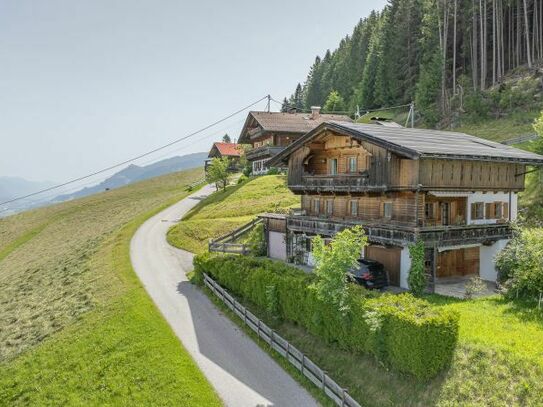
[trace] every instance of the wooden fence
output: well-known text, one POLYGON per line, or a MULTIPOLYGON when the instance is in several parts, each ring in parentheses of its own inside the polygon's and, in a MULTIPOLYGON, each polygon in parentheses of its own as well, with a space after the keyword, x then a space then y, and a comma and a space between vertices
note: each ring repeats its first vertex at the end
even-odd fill
POLYGON ((191 184, 187 185, 186 188, 187 191, 191 191, 198 186, 206 182, 206 178, 204 177, 196 181, 191 184))
POLYGON ((214 240, 210 240, 208 244, 208 248, 209 252, 216 252, 236 254, 240 254, 244 255, 248 254, 250 250, 247 245, 240 243, 233 243, 233 241, 237 239, 246 233, 256 225, 262 222, 262 219, 257 218, 233 231, 214 240))
POLYGON ((320 368, 299 350, 265 324, 240 303, 215 281, 204 272, 204 279, 205 285, 235 313, 239 317, 243 320, 245 324, 276 351, 285 358, 297 369, 314 384, 322 390, 333 402, 339 406, 356 407, 362 406, 348 394, 347 390, 341 387, 320 368))

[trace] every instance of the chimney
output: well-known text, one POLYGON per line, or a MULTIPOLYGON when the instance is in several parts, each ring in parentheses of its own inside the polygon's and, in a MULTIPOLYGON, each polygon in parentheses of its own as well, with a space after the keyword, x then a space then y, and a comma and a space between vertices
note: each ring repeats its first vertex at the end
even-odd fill
POLYGON ((320 112, 321 108, 320 106, 311 106, 311 119, 315 120, 316 119, 320 116, 320 112))

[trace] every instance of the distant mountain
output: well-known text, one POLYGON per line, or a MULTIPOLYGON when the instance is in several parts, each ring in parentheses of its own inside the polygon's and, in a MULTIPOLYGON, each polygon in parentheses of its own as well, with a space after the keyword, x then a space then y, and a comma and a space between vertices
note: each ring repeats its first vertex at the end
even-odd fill
POLYGON ((170 158, 145 166, 130 165, 95 186, 90 187, 86 187, 78 191, 58 196, 51 201, 55 202, 59 202, 83 197, 107 190, 116 188, 130 184, 135 182, 170 173, 197 167, 203 166, 205 158, 207 160, 207 153, 195 153, 182 156, 177 156, 170 158))
POLYGON ((0 176, 0 202, 15 198, 15 197, 22 196, 33 193, 33 192, 50 187, 54 185, 54 183, 49 181, 31 181, 18 177, 8 177, 0 176))

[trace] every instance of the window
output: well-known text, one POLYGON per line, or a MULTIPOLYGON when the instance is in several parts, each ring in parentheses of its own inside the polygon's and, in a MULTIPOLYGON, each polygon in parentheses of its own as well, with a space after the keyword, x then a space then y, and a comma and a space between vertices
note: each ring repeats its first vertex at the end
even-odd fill
POLYGON ((332 214, 333 216, 333 208, 334 204, 333 199, 328 199, 326 202, 326 214, 331 216, 332 214))
POLYGON ((348 157, 347 162, 348 166, 347 166, 349 174, 350 173, 356 173, 357 171, 357 158, 353 156, 354 157, 348 157))
POLYGON ((476 202, 471 204, 471 218, 475 220, 485 219, 484 218, 484 203, 482 202, 476 202))
POLYGON ((315 199, 313 202, 313 209, 315 214, 319 214, 320 212, 320 201, 319 199, 315 199))
POLYGON ((425 218, 428 219, 435 219, 434 204, 435 203, 425 203, 425 218))
POLYGON ((358 216, 358 201, 355 200, 351 200, 349 204, 349 211, 351 216, 358 216))
POLYGON ((390 202, 387 202, 383 203, 383 216, 386 218, 391 218, 392 216, 392 203, 390 202))
POLYGON ((338 162, 337 158, 333 158, 335 159, 330 159, 329 164, 329 169, 330 175, 337 175, 338 169, 338 162))

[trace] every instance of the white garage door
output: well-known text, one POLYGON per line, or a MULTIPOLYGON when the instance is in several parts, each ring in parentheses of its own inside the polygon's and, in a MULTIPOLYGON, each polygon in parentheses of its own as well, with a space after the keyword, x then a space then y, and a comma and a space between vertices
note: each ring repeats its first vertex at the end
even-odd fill
POLYGON ((280 232, 270 231, 269 234, 269 257, 276 259, 286 260, 286 239, 285 234, 280 232))

